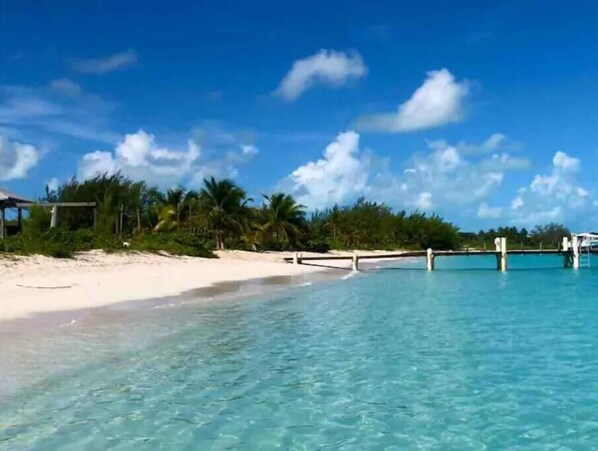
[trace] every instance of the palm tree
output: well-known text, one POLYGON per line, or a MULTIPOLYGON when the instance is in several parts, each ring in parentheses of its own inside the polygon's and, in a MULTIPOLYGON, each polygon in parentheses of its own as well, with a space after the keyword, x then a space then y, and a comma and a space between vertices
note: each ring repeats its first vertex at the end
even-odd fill
POLYGON ((177 220, 177 211, 174 206, 168 205, 163 205, 157 208, 159 208, 157 215, 158 222, 154 229, 155 232, 170 232, 177 228, 179 224, 177 220))
POLYGON ((239 235, 248 228, 248 221, 250 210, 247 204, 251 199, 247 198, 246 192, 230 180, 226 179, 220 180, 210 177, 210 179, 204 179, 204 185, 199 194, 199 205, 201 210, 205 215, 208 227, 213 234, 216 241, 217 248, 221 250, 225 248, 225 239, 235 234, 239 235))
POLYGON ((176 227, 178 230, 179 224, 180 226, 181 212, 184 207, 184 203, 186 194, 186 190, 181 187, 173 187, 175 188, 168 189, 166 193, 165 200, 166 205, 174 208, 175 215, 176 219, 176 227))
POLYGON ((339 206, 335 204, 332 208, 326 211, 327 215, 326 221, 324 225, 325 228, 331 228, 332 230, 333 240, 336 240, 337 235, 337 231, 342 221, 342 212, 339 206))
POLYGON ((269 196, 264 194, 266 202, 263 208, 263 214, 264 222, 260 228, 264 241, 268 240, 277 244, 286 245, 295 243, 304 230, 305 220, 305 207, 297 203, 294 198, 290 195, 282 193, 276 193, 269 196))

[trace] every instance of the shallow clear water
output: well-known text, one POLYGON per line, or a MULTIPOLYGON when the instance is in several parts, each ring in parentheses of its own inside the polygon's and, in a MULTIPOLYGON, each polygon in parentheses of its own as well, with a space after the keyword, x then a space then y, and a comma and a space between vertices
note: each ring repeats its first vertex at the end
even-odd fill
POLYGON ((598 448, 598 270, 562 270, 560 258, 546 257, 510 257, 511 271, 502 274, 492 270, 495 262, 488 258, 437 259, 437 271, 427 274, 419 261, 413 268, 385 269, 340 281, 326 282, 249 300, 164 305, 139 312, 111 310, 106 319, 92 326, 80 323, 40 335, 35 345, 29 340, 10 344, 21 348, 21 359, 37 363, 20 372, 25 383, 44 373, 43 381, 19 390, 0 405, 0 449, 72 450, 187 449, 507 449, 587 449, 598 448))

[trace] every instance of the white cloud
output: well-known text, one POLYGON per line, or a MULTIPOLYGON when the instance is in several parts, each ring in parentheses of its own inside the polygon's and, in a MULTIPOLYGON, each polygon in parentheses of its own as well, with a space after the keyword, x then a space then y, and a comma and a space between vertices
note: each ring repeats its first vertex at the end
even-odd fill
POLYGON ((80 72, 95 74, 103 74, 117 70, 120 70, 131 66, 136 63, 138 58, 136 52, 132 50, 128 50, 126 51, 103 57, 88 59, 84 59, 74 60, 72 64, 74 69, 80 72))
POLYGON ((406 132, 426 129, 461 121, 464 114, 464 102, 469 92, 469 85, 467 81, 458 82, 452 74, 446 69, 428 72, 426 81, 413 93, 410 99, 400 105, 397 112, 378 114, 363 117, 358 122, 358 128, 365 131, 371 131, 395 133, 406 132))
MULTIPOLYGON (((58 96, 56 90, 51 87, 35 88, 19 86, 1 86, 0 95, 3 100, 0 106, 0 124, 16 129, 26 135, 23 139, 38 141, 42 139, 52 138, 56 135, 63 136, 69 136, 92 141, 114 143, 119 139, 119 135, 109 130, 108 124, 113 105, 105 101, 96 95, 84 93, 80 91, 78 95, 65 96, 64 90, 58 96)), ((65 82, 58 85, 65 88, 65 82)))
POLYGON ((489 169, 500 170, 521 170, 530 168, 530 163, 529 159, 525 158, 520 158, 514 157, 507 153, 502 153, 498 154, 493 154, 492 157, 484 162, 485 167, 489 169))
POLYGON ((258 150, 254 145, 242 145, 241 148, 243 154, 246 155, 253 156, 257 155, 259 151, 258 150))
POLYGON ((124 139, 117 145, 113 152, 97 150, 84 155, 79 164, 78 178, 85 179, 106 173, 111 174, 119 172, 135 180, 145 180, 150 183, 165 186, 189 181, 194 185, 200 183, 203 178, 208 176, 223 177, 235 177, 237 172, 236 167, 255 155, 258 151, 254 145, 239 145, 236 151, 231 150, 220 158, 204 158, 201 147, 191 138, 184 149, 175 149, 158 146, 154 135, 147 133, 143 129, 135 133, 126 135, 124 139))
POLYGON ((480 149, 484 152, 493 152, 497 150, 502 145, 507 141, 507 137, 503 134, 499 133, 494 133, 481 145, 480 149))
POLYGON ((557 151, 553 156, 550 174, 535 174, 529 186, 518 189, 518 194, 511 202, 512 223, 528 226, 532 226, 543 222, 572 220, 584 211, 584 207, 590 203, 590 193, 580 185, 576 178, 580 167, 580 160, 570 156, 562 151, 557 151))
POLYGON ((421 192, 417 197, 413 205, 418 209, 426 211, 431 209, 433 204, 432 203, 432 197, 433 197, 432 193, 428 192, 421 192))
POLYGON ((335 86, 340 86, 351 80, 363 77, 367 74, 367 68, 361 56, 357 53, 351 54, 324 49, 311 56, 295 61, 290 70, 281 82, 276 92, 280 96, 287 100, 294 100, 301 96, 306 90, 317 84, 321 84, 335 86))
POLYGON ((37 148, 32 145, 9 140, 6 136, 0 134, 0 181, 6 181, 24 178, 27 176, 29 170, 36 166, 39 161, 41 153, 37 148))
POLYGON ((335 140, 326 147, 322 158, 315 161, 311 161, 293 171, 287 181, 293 193, 300 203, 312 208, 320 208, 346 201, 362 193, 366 189, 369 172, 369 158, 359 147, 359 135, 353 131, 347 131, 338 135, 335 140))
POLYGON ((517 210, 523 207, 524 206, 524 202, 522 197, 520 196, 522 195, 519 195, 515 197, 511 202, 510 208, 513 210, 517 210))
POLYGON ((580 164, 580 160, 569 156, 565 153, 561 151, 557 151, 553 157, 553 163, 554 167, 566 172, 578 172, 580 164))
POLYGON ((82 92, 81 87, 76 83, 67 78, 58 79, 54 80, 50 83, 50 88, 55 91, 71 97, 78 97, 82 92))
POLYGON ((483 202, 479 205, 477 213, 478 217, 483 218, 500 218, 503 213, 502 207, 493 207, 489 206, 487 202, 483 202))
POLYGON ((352 130, 339 135, 333 142, 326 147, 323 158, 306 163, 292 172, 281 186, 286 189, 290 189, 299 200, 310 208, 320 208, 339 203, 349 202, 361 195, 386 202, 390 205, 401 208, 408 207, 429 211, 476 204, 486 200, 503 182, 505 171, 512 169, 508 167, 497 168, 487 163, 492 159, 479 160, 467 159, 453 146, 445 142, 430 143, 428 151, 415 154, 408 160, 405 168, 398 174, 391 170, 389 160, 359 148, 359 135, 352 130))

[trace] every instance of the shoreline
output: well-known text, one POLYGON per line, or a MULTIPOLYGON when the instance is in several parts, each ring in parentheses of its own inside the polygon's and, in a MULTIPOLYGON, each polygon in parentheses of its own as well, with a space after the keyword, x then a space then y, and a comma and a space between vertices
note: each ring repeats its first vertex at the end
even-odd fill
MULTIPOLYGON (((41 256, 0 258, 0 294, 0 325, 19 320, 44 321, 39 318, 47 314, 60 314, 64 312, 83 311, 129 302, 140 303, 146 301, 190 295, 208 299, 215 294, 222 294, 218 284, 236 284, 240 291, 248 284, 274 277, 330 279, 330 272, 337 272, 332 278, 351 270, 349 262, 335 260, 318 262, 319 266, 288 264, 283 259, 293 254, 286 252, 259 253, 240 251, 224 251, 218 253, 219 258, 213 259, 138 253, 107 254, 99 250, 80 254, 74 259, 55 259, 41 256)), ((238 296, 252 296, 244 291, 238 296)), ((280 283, 281 287, 293 285, 289 283, 280 283)), ((270 291, 264 288, 259 294, 270 291)), ((342 254, 337 251, 330 256, 342 254)))

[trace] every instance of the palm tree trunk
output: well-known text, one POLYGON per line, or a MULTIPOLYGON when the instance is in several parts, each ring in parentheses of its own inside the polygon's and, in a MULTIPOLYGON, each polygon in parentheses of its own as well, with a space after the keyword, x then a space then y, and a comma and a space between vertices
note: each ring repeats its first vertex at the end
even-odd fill
POLYGON ((141 223, 140 208, 138 207, 136 208, 137 222, 137 232, 140 233, 141 231, 141 223))

